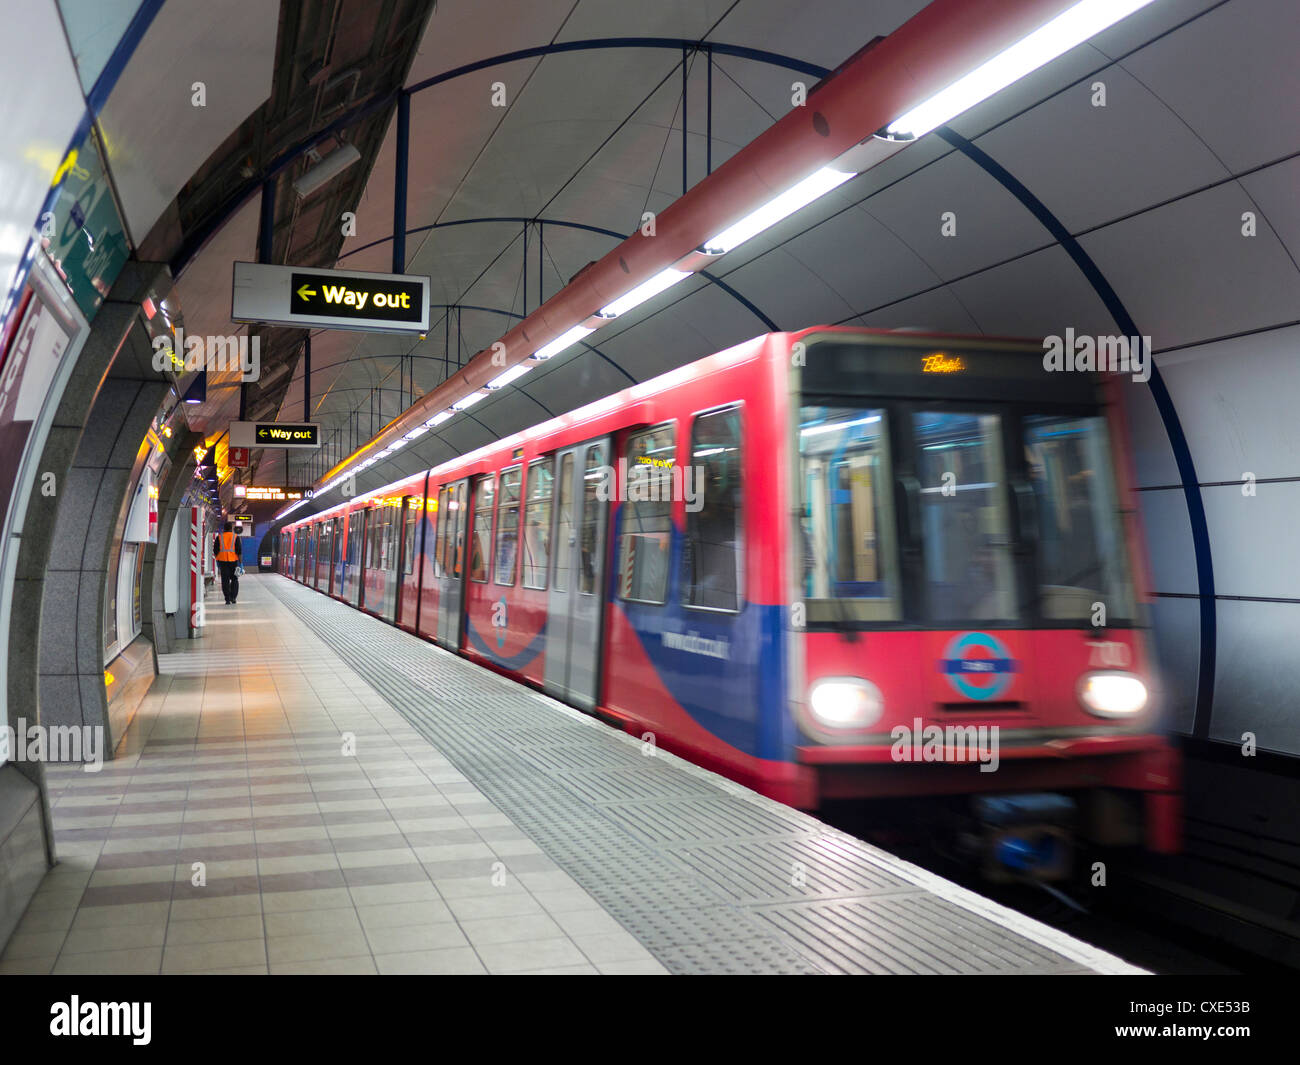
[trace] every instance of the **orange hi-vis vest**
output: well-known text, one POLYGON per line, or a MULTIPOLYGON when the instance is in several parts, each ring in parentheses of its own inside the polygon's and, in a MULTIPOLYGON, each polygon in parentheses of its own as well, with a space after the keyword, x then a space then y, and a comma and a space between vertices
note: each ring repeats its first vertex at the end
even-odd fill
POLYGON ((234 533, 224 532, 219 537, 220 549, 216 554, 216 561, 231 562, 237 561, 238 557, 235 550, 235 543, 236 537, 234 533))

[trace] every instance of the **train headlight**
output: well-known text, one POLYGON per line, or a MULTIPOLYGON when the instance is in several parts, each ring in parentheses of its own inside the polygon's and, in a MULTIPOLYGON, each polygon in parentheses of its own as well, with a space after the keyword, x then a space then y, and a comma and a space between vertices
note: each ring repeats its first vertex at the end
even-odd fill
POLYGON ((881 716, 883 709, 883 699, 879 690, 874 684, 863 679, 842 677, 825 679, 816 683, 811 690, 809 702, 812 715, 821 726, 838 729, 860 729, 874 724, 881 716))
POLYGON ((1147 706, 1148 694, 1146 686, 1138 676, 1125 672, 1093 672, 1083 676, 1079 682, 1078 691, 1080 701, 1089 712, 1102 717, 1119 718, 1134 716, 1147 706))

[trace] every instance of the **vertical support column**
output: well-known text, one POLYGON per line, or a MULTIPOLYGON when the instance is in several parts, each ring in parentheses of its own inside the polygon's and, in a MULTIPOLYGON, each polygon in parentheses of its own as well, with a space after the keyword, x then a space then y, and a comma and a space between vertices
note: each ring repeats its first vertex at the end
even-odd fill
POLYGON ((706 90, 706 175, 712 174, 712 95, 713 73, 713 51, 711 45, 706 49, 707 67, 706 90))
POLYGON ((392 252, 393 273, 404 273, 406 261, 406 241, 410 126, 410 95, 403 90, 398 96, 396 159, 395 164, 394 209, 392 252))
POLYGON ((538 304, 539 308, 545 301, 544 292, 544 221, 539 220, 538 225, 539 230, 538 245, 538 260, 539 268, 538 291, 538 304))
POLYGON ((311 374, 311 336, 309 332, 305 339, 303 355, 304 363, 304 421, 310 421, 311 414, 310 403, 311 386, 310 382, 311 374))
POLYGON ((271 178, 262 182, 261 213, 259 239, 259 262, 267 264, 272 263, 273 255, 274 223, 275 217, 275 179, 271 178))
POLYGON ((527 272, 528 250, 528 223, 525 222, 523 228, 523 253, 522 257, 523 267, 523 313, 526 318, 528 312, 528 293, 527 272))
POLYGON ((682 190, 683 196, 688 190, 688 117, 687 113, 688 103, 688 61, 689 53, 687 48, 683 46, 682 75, 682 103, 681 107, 682 121, 682 190))
POLYGON ((190 638, 196 638, 201 634, 199 630, 205 625, 203 571, 204 534, 203 525, 204 510, 197 505, 190 508, 190 538, 189 549, 190 593, 190 617, 189 634, 190 638))

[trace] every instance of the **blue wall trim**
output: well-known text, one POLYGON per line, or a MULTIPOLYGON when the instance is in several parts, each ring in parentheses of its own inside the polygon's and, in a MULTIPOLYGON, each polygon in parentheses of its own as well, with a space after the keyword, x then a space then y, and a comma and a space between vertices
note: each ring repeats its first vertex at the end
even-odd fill
POLYGON ((98 117, 130 60, 163 5, 164 0, 143 0, 87 97, 87 101, 93 114, 98 117))

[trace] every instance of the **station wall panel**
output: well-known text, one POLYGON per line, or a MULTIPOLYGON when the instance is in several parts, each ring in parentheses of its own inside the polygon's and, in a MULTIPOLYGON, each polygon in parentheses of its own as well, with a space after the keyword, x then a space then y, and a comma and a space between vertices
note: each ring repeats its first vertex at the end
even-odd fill
POLYGON ((1244 732, 1254 732, 1260 748, 1292 755, 1300 755, 1300 714, 1296 706, 1297 666, 1296 646, 1300 645, 1300 604, 1220 601, 1218 605, 1218 629, 1217 680, 1210 738, 1239 745, 1244 732))

